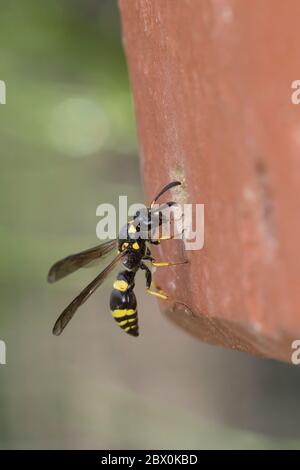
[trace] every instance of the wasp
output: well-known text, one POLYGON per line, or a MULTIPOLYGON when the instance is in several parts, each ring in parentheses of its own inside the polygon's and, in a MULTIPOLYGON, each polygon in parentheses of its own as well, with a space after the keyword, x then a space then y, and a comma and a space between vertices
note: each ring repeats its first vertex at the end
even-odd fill
POLYGON ((53 330, 53 335, 60 335, 74 315, 77 310, 95 291, 103 282, 119 261, 123 267, 114 282, 110 298, 110 309, 113 317, 117 323, 127 334, 137 337, 139 333, 137 303, 134 291, 136 274, 140 270, 144 271, 148 293, 165 300, 169 298, 166 293, 152 284, 152 272, 144 261, 149 262, 155 267, 172 266, 185 263, 188 261, 168 262, 155 260, 151 253, 150 245, 157 245, 163 240, 173 239, 172 235, 153 239, 153 232, 168 221, 163 210, 177 204, 172 201, 164 203, 155 208, 154 206, 158 200, 164 193, 182 183, 178 181, 173 181, 162 188, 148 207, 136 212, 132 220, 127 223, 119 232, 119 237, 115 240, 108 240, 97 246, 76 254, 70 255, 54 264, 51 268, 48 275, 48 281, 52 283, 59 280, 94 261, 102 258, 113 250, 117 250, 116 256, 105 268, 65 309, 56 321, 53 330))

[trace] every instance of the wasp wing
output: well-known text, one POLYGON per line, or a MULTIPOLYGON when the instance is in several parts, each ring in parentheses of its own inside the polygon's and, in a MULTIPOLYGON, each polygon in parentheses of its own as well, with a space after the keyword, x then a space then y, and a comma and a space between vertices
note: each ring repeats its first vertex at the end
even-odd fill
POLYGON ((123 258, 126 253, 126 249, 124 251, 114 258, 114 260, 77 296, 66 308, 59 317, 56 322, 53 329, 53 334, 59 336, 72 318, 77 310, 93 293, 102 283, 118 262, 123 258))
POLYGON ((116 247, 116 240, 109 240, 99 245, 89 249, 69 256, 55 263, 51 268, 48 274, 48 282, 52 283, 72 273, 80 268, 85 266, 97 259, 100 258, 109 253, 116 247))

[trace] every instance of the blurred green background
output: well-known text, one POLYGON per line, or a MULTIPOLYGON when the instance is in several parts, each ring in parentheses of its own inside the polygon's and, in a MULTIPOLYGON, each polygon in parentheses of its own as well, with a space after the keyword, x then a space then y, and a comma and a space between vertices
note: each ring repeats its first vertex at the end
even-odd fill
POLYGON ((141 335, 138 340, 128 337, 116 325, 109 312, 110 280, 97 292, 81 310, 61 337, 53 337, 51 331, 54 321, 65 306, 98 272, 96 268, 82 271, 55 285, 47 285, 46 276, 50 265, 59 258, 97 244, 95 207, 102 202, 117 203, 119 194, 128 194, 130 202, 144 201, 141 185, 132 101, 122 45, 118 7, 114 0, 61 0, 43 1, 0 0, 0 78, 7 84, 7 105, 0 105, 1 171, 0 176, 1 242, 0 290, 1 298, 0 337, 7 344, 7 365, 0 367, 0 448, 172 448, 300 448, 299 373, 298 368, 200 344, 170 323, 160 314, 155 299, 145 297, 143 276, 139 279, 137 288, 141 335))

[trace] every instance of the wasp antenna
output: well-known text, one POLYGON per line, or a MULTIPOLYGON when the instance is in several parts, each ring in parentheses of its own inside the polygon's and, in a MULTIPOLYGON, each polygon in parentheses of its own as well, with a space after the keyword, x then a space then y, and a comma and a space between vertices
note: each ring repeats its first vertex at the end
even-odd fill
POLYGON ((151 208, 159 198, 166 192, 172 188, 176 186, 181 185, 181 182, 179 181, 173 181, 162 188, 162 189, 153 200, 150 205, 151 208))
POLYGON ((177 204, 179 203, 172 201, 164 203, 160 205, 159 206, 159 207, 151 209, 151 213, 155 213, 160 212, 171 207, 179 205, 177 204))

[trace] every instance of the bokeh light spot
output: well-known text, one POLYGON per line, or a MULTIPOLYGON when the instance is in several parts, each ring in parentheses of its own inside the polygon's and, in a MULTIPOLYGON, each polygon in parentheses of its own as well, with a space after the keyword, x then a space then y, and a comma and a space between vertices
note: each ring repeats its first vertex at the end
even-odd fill
POLYGON ((65 100, 53 109, 49 126, 49 137, 56 150, 71 157, 81 157, 93 154, 100 150, 104 146, 109 134, 109 128, 107 116, 101 107, 91 99, 79 97, 73 97, 65 100))

